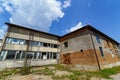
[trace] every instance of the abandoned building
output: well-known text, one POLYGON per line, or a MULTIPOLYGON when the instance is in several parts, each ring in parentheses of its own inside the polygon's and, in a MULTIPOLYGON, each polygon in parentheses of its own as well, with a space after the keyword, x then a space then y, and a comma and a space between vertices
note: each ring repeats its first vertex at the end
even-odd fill
POLYGON ((74 68, 76 69, 95 70, 100 70, 105 68, 109 68, 115 66, 120 65, 120 54, 119 43, 110 37, 106 35, 98 30, 89 25, 87 25, 77 30, 67 34, 63 36, 59 36, 36 30, 24 27, 19 25, 9 23, 5 23, 8 25, 8 29, 4 38, 2 42, 0 57, 0 69, 6 68, 10 68, 21 67, 23 66, 24 56, 25 58, 25 53, 30 56, 31 61, 30 65, 35 66, 45 65, 52 64, 71 64, 75 66, 74 68))

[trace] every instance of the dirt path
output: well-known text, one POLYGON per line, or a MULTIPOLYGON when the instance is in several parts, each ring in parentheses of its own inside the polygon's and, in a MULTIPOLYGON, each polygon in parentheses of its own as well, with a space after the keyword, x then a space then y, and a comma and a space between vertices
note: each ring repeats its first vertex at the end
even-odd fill
POLYGON ((114 79, 111 80, 120 80, 120 73, 118 74, 110 76, 114 79))

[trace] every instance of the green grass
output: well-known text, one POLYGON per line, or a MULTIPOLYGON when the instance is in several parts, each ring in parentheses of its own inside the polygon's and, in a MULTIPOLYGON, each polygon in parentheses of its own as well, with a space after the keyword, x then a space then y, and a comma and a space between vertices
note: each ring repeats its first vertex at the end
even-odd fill
POLYGON ((11 75, 14 75, 20 72, 20 70, 16 69, 6 70, 6 69, 2 71, 0 71, 0 79, 3 80, 1 78, 11 75))
MULTIPOLYGON (((114 75, 115 74, 120 73, 120 66, 115 67, 107 69, 104 69, 100 71, 84 71, 74 70, 70 70, 70 67, 69 66, 57 65, 51 65, 56 68, 54 69, 56 70, 53 69, 49 69, 48 67, 50 66, 41 66, 45 68, 41 69, 38 69, 41 67, 37 67, 39 68, 36 70, 31 70, 30 73, 30 74, 35 73, 36 74, 52 76, 53 79, 56 80, 62 80, 66 78, 69 78, 71 80, 88 80, 92 77, 105 78, 111 79, 109 78, 111 78, 110 75, 114 75), (66 75, 58 76, 54 75, 53 71, 55 71, 55 70, 67 71, 71 73, 70 75, 66 75)), ((3 71, 0 71, 0 80, 5 80, 3 78, 10 75, 21 74, 21 69, 15 69, 7 70, 7 69, 3 71)), ((34 67, 31 67, 31 69, 33 68, 34 69, 34 67)))

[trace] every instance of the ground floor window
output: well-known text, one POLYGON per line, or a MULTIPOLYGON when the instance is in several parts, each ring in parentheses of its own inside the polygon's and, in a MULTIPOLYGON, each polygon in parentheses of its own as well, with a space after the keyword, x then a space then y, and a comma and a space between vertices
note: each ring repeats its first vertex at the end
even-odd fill
POLYGON ((21 60, 25 58, 25 53, 27 56, 27 58, 34 60, 41 60, 44 59, 42 60, 51 59, 58 59, 58 55, 60 55, 58 53, 48 52, 27 52, 21 51, 7 50, 9 51, 5 50, 2 50, 0 54, 0 60, 13 60, 11 59, 16 60, 21 60))
POLYGON ((6 57, 6 60, 10 59, 14 59, 15 57, 16 51, 13 51, 9 50, 6 57))

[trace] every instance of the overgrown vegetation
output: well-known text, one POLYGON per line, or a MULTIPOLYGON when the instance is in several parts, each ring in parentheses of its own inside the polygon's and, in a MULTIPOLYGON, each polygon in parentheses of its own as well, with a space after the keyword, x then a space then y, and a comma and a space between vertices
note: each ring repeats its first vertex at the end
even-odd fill
MULTIPOLYGON (((110 75, 111 75, 115 74, 120 73, 120 66, 107 69, 106 69, 99 71, 84 71, 74 70, 70 70, 70 66, 56 65, 52 65, 52 67, 56 68, 54 69, 50 69, 49 66, 44 66, 46 67, 42 66, 42 68, 40 67, 35 67, 35 68, 39 68, 37 69, 35 71, 33 66, 32 68, 31 66, 32 71, 31 69, 29 73, 32 74, 32 73, 37 74, 50 76, 55 80, 62 80, 68 78, 70 80, 88 80, 92 77, 106 78, 110 79, 110 75), (66 71, 70 73, 69 75, 64 75, 58 76, 60 75, 55 75, 55 70, 64 71, 66 71)), ((20 74, 22 73, 20 69, 13 69, 9 70, 11 69, 7 70, 7 69, 5 70, 0 72, 0 80, 2 80, 2 78, 3 78, 10 75, 20 74)))

